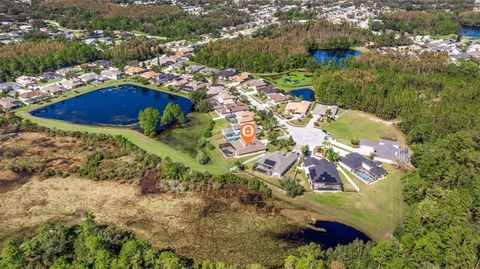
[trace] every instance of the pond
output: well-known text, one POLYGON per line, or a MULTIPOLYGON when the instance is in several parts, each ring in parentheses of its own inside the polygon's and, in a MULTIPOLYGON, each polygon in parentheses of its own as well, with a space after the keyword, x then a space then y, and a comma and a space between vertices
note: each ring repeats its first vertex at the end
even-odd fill
POLYGON ((186 98, 131 84, 123 84, 123 85, 108 87, 93 91, 33 110, 31 114, 38 117, 67 121, 78 124, 91 125, 107 125, 124 126, 133 125, 138 123, 138 112, 148 107, 153 107, 158 109, 162 113, 168 103, 172 102, 181 106, 183 113, 188 114, 191 110, 193 106, 192 102, 186 98))
POLYGON ((356 57, 361 55, 361 52, 356 50, 348 49, 320 49, 313 53, 313 55, 318 63, 322 64, 333 60, 334 62, 338 64, 341 60, 344 60, 350 57, 356 57))
POLYGON ((302 245, 307 244, 312 242, 321 245, 322 249, 326 249, 335 247, 338 245, 347 245, 358 239, 364 242, 372 241, 371 239, 364 233, 354 228, 338 222, 326 221, 318 221, 314 224, 316 229, 304 229, 288 234, 282 235, 282 239, 295 244, 302 245))
POLYGON ((296 97, 298 97, 302 96, 304 101, 314 101, 315 99, 314 92, 312 89, 308 88, 301 88, 303 89, 299 89, 290 91, 290 95, 291 94, 296 97))
POLYGON ((461 35, 473 38, 480 38, 480 27, 464 26, 463 26, 461 31, 460 33, 461 35))

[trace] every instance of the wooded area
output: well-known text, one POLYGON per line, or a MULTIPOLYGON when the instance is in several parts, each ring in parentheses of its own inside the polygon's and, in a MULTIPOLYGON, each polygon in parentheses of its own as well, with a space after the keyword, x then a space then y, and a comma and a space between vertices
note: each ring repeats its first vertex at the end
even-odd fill
POLYGON ((324 68, 317 73, 316 94, 319 101, 323 103, 336 104, 342 107, 367 111, 388 119, 400 119, 400 127, 405 133, 415 153, 411 162, 417 167, 404 178, 404 198, 408 205, 407 215, 403 225, 398 227, 392 242, 384 242, 374 247, 372 254, 382 267, 428 268, 432 267, 449 268, 471 268, 478 258, 480 219, 480 128, 480 101, 478 93, 480 72, 477 64, 472 62, 463 62, 458 66, 449 63, 446 55, 420 54, 418 60, 415 56, 399 53, 382 54, 372 53, 359 57, 358 61, 352 61, 345 69, 333 70, 324 68))
POLYGON ((461 25, 457 22, 456 15, 453 13, 442 10, 443 11, 396 11, 382 14, 378 19, 383 22, 373 22, 371 29, 377 31, 389 29, 402 32, 407 32, 413 34, 427 34, 440 35, 455 34, 461 31, 461 25))
POLYGON ((22 75, 35 75, 42 72, 48 71, 52 71, 59 68, 97 60, 100 56, 100 52, 92 46, 76 41, 58 40, 45 39, 38 41, 30 41, 7 45, 0 48, 0 82, 7 81, 11 81, 22 75))

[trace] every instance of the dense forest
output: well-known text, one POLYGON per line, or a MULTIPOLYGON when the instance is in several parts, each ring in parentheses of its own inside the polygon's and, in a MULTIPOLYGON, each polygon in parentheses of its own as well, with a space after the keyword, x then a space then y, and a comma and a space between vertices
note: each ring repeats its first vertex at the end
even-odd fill
POLYGON ((392 34, 374 35, 363 30, 344 24, 340 25, 331 23, 325 20, 304 22, 264 28, 256 32, 253 37, 242 37, 234 39, 225 39, 210 43, 197 50, 193 60, 207 65, 222 68, 232 67, 241 70, 260 73, 269 72, 277 72, 297 68, 315 69, 318 65, 310 54, 317 49, 345 49, 355 46, 362 46, 368 41, 374 41, 377 47, 402 45, 409 44, 404 37, 396 38, 392 34))
POLYGON ((480 27, 480 12, 476 11, 466 11, 459 14, 458 17, 459 22, 463 25, 468 26, 480 27))
POLYGON ((366 41, 366 34, 361 30, 344 25, 334 25, 324 20, 301 24, 288 24, 283 26, 267 28, 257 33, 255 38, 245 37, 229 40, 222 40, 207 44, 200 49, 196 51, 194 60, 201 63, 222 68, 232 67, 242 70, 254 72, 276 72, 294 68, 298 68, 315 65, 313 57, 311 57, 308 51, 310 44, 306 44, 307 40, 312 40, 312 43, 322 46, 333 41, 334 42, 340 38, 348 45, 359 45, 366 41), (349 38, 342 38, 347 35, 349 38))
POLYGON ((55 70, 59 68, 97 60, 100 56, 100 52, 93 47, 77 41, 44 39, 39 41, 28 41, 4 46, 0 48, 0 82, 13 80, 22 75, 34 75, 42 72, 55 70))
POLYGON ((109 60, 110 60, 113 65, 119 67, 123 67, 127 65, 133 61, 141 61, 149 59, 154 57, 162 52, 158 47, 156 41, 151 41, 140 39, 134 39, 119 44, 111 48, 104 51, 104 57, 109 60))
POLYGON ((407 213, 404 224, 396 229, 394 241, 387 243, 382 243, 374 248, 373 253, 383 253, 382 267, 395 268, 472 268, 479 257, 480 239, 478 232, 480 228, 480 125, 479 65, 472 62, 461 62, 459 66, 449 63, 447 56, 427 53, 416 55, 397 53, 382 54, 372 53, 360 57, 341 70, 324 68, 317 72, 316 95, 319 101, 338 105, 342 107, 367 111, 388 119, 397 119, 401 121, 399 126, 405 133, 415 153, 411 163, 417 168, 404 178, 404 198, 408 205, 407 213))
POLYGON ((231 8, 225 7, 212 10, 207 14, 199 15, 190 15, 182 12, 181 8, 174 6, 148 5, 136 5, 122 6, 111 1, 91 0, 82 1, 66 0, 54 0, 50 1, 41 1, 34 6, 33 17, 38 18, 56 20, 63 26, 72 29, 97 29, 110 30, 139 31, 154 35, 162 36, 174 39, 185 39, 197 37, 199 35, 209 33, 216 33, 216 29, 228 26, 233 26, 244 23, 249 20, 249 16, 244 12, 231 8))
POLYGON ((372 30, 376 31, 387 30, 387 29, 404 32, 408 32, 412 34, 428 34, 439 35, 456 34, 461 30, 461 26, 457 21, 455 14, 442 10, 443 11, 436 10, 438 11, 396 11, 382 14, 377 18, 383 22, 373 22, 371 26, 372 30))

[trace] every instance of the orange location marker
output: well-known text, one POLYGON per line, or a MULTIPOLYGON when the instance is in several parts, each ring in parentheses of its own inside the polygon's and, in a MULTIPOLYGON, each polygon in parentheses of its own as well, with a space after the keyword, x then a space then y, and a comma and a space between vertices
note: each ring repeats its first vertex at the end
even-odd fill
POLYGON ((240 134, 246 145, 249 145, 255 137, 256 133, 256 126, 253 124, 250 123, 246 123, 242 125, 240 129, 240 134))

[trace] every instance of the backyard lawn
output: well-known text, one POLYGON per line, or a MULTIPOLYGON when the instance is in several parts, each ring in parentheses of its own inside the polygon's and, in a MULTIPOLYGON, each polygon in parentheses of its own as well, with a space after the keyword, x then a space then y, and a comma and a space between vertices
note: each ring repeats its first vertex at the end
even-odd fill
POLYGON ((340 116, 337 120, 330 123, 326 122, 321 123, 321 128, 329 132, 333 138, 340 142, 351 146, 351 139, 361 139, 378 140, 386 135, 395 137, 402 142, 403 136, 398 129, 391 125, 387 125, 379 119, 371 115, 362 112, 354 111, 348 111, 340 116))

